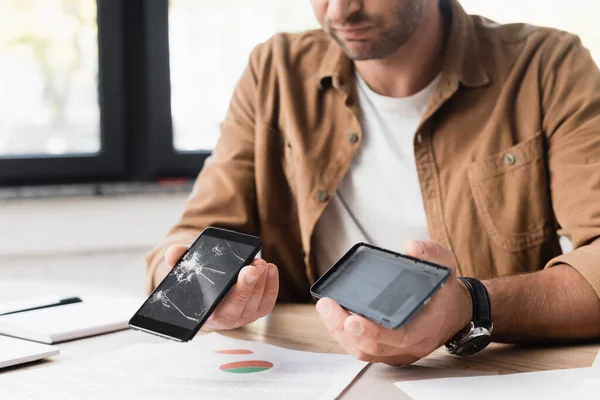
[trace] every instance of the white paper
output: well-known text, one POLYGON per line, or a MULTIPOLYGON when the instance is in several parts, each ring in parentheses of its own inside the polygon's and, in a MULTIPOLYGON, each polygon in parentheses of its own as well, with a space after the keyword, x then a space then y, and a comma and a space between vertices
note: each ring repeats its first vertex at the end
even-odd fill
POLYGON ((593 367, 585 368, 569 369, 489 376, 450 378, 401 382, 396 382, 394 385, 416 400, 435 400, 439 399, 450 400, 460 400, 483 397, 487 400, 529 400, 533 399, 556 400, 574 399, 581 400, 600 400, 600 389, 595 378, 600 369, 593 367))
POLYGON ((597 394, 597 398, 600 399, 600 351, 599 351, 592 366, 590 375, 586 378, 585 383, 590 386, 594 388, 597 394))
POLYGON ((15 338, 0 336, 0 368, 3 368, 42 359, 59 354, 59 349, 56 347, 15 338))
POLYGON ((0 375, 0 398, 22 399, 31 398, 43 400, 98 399, 117 398, 152 400, 179 399, 261 399, 335 399, 367 364, 356 360, 350 356, 313 353, 289 350, 265 344, 231 339, 218 334, 197 336, 191 343, 139 344, 84 362, 77 362, 4 376, 0 375), (236 362, 249 362, 255 360, 272 363, 272 368, 258 372, 234 373, 221 370, 222 366, 236 362), (250 350, 252 354, 223 354, 216 351, 234 349, 250 350))
MULTIPOLYGON (((128 328, 128 321, 143 302, 143 299, 118 296, 114 297, 102 296, 82 296, 83 302, 0 316, 0 334, 3 334, 46 343, 54 343, 128 328)), ((4 304, 5 308, 14 307, 14 304, 4 304)))

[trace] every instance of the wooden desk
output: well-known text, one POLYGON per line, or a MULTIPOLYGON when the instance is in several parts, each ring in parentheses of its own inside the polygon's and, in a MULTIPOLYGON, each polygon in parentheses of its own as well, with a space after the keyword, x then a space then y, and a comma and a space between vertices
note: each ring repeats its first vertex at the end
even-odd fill
MULTIPOLYGON (((370 365, 344 394, 343 399, 364 399, 370 396, 379 399, 410 399, 392 385, 393 381, 426 379, 455 376, 478 375, 494 373, 509 373, 582 367, 591 366, 599 349, 599 344, 590 344, 555 347, 529 347, 498 344, 493 344, 480 354, 466 358, 460 358, 447 354, 444 348, 438 349, 431 355, 412 366, 397 368, 381 365, 370 365)), ((330 337, 313 305, 282 305, 277 307, 269 318, 259 321, 242 329, 227 333, 230 337, 260 341, 292 349, 329 353, 342 353, 343 349, 330 337)))
MULTIPOLYGON (((412 366, 397 368, 380 365, 370 365, 347 390, 341 398, 346 399, 363 399, 367 398, 388 399, 410 399, 391 384, 396 381, 497 373, 506 373, 590 366, 598 352, 599 344, 591 344, 556 347, 524 347, 494 344, 483 352, 468 358, 459 358, 446 354, 445 350, 439 349, 431 355, 412 366)), ((229 337, 264 342, 291 349, 330 353, 343 353, 342 349, 329 335, 312 305, 279 305, 271 315, 244 328, 225 333, 229 337)), ((153 336, 129 330, 60 344, 61 354, 53 360, 5 370, 1 373, 19 373, 22 369, 37 368, 45 368, 50 365, 88 358, 138 342, 158 343, 164 340, 153 336)), ((17 284, 8 285, 6 282, 0 285, 0 302, 10 298, 11 293, 27 293, 17 284)), ((33 292, 40 296, 39 288, 33 292)), ((26 284, 28 290, 32 289, 31 284, 26 284)))

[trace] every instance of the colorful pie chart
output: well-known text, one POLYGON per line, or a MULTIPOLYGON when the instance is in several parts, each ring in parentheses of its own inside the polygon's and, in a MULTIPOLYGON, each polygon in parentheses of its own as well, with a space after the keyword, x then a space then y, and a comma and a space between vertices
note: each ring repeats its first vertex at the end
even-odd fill
POLYGON ((273 364, 267 361, 255 360, 250 360, 248 361, 243 361, 235 362, 224 364, 220 366, 220 370, 225 372, 234 373, 252 373, 264 371, 269 369, 273 367, 273 364))

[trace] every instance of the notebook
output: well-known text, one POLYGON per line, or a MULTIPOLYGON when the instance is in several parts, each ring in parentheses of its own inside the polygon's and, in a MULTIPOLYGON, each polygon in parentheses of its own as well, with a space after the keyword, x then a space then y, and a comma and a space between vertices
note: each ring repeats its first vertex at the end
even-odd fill
MULTIPOLYGON (((114 296, 79 296, 83 300, 82 302, 0 316, 0 335, 4 335, 50 344, 111 332, 128 328, 128 322, 131 317, 143 303, 143 299, 138 298, 114 296)), ((0 305, 0 309, 6 310, 12 307, 5 303, 0 305)), ((36 304, 35 299, 28 299, 27 303, 36 304)), ((40 303, 43 303, 44 299, 40 299, 40 303)))
POLYGON ((39 360, 59 354, 59 350, 57 347, 24 340, 5 336, 0 336, 0 369, 3 368, 20 364, 39 360))

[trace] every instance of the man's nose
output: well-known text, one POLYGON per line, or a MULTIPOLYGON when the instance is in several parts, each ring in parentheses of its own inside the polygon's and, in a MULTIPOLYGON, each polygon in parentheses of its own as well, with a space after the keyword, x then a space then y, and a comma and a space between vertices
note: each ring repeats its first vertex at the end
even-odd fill
POLYGON ((344 22, 348 16, 351 15, 357 11, 362 7, 362 0, 329 0, 328 4, 327 13, 327 19, 335 24, 344 22))

